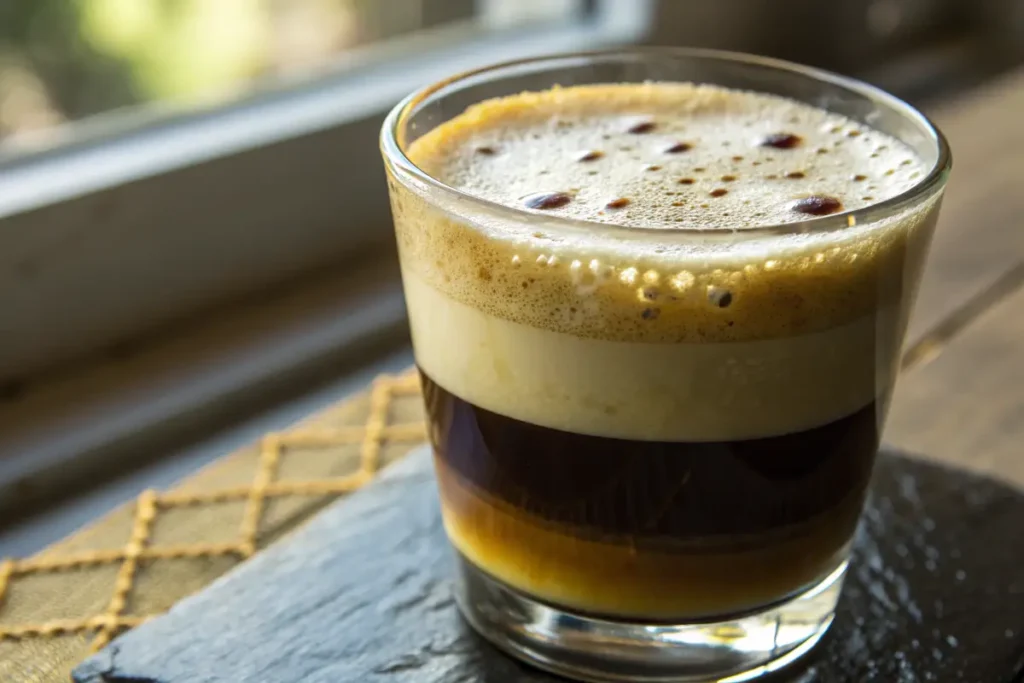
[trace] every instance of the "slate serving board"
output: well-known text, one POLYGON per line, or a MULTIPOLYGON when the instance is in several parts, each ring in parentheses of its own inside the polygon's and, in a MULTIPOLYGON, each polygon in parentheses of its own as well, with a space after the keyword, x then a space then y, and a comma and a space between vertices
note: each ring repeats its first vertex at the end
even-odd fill
MULTIPOLYGON (((178 605, 167 614, 126 634, 74 671, 77 683, 342 683, 346 682, 487 683, 543 683, 561 680, 509 659, 475 636, 458 616, 451 593, 452 559, 441 528, 429 453, 422 448, 391 468, 373 485, 324 511, 301 530, 178 605)), ((876 470, 872 498, 858 536, 852 567, 834 627, 802 667, 772 679, 805 683, 930 682, 1018 683, 1024 676, 1024 494, 991 479, 885 452, 876 470)))

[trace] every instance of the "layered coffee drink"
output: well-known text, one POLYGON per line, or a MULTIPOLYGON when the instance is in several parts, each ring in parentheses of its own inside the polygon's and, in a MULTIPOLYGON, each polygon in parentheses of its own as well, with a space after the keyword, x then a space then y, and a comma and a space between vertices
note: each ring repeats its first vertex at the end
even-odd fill
POLYGON ((406 156, 436 187, 392 175, 389 180, 415 352, 428 409, 446 531, 459 554, 483 573, 540 602, 606 619, 672 623, 709 621, 756 612, 816 586, 844 563, 868 484, 908 311, 938 200, 897 207, 882 219, 858 226, 856 210, 891 201, 920 182, 929 165, 900 140, 848 118, 783 97, 697 84, 654 82, 574 86, 512 95, 478 103, 410 141, 406 156), (817 222, 844 214, 841 228, 815 229, 817 222))

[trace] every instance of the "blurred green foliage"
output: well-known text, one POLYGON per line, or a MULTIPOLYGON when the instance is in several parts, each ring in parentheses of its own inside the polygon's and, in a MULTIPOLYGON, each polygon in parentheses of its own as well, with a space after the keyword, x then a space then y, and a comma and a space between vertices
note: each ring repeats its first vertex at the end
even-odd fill
POLYGON ((15 140, 46 145, 56 124, 151 102, 188 106, 219 103, 261 86, 263 77, 305 78, 322 71, 337 54, 360 45, 413 32, 426 26, 474 16, 475 0, 0 0, 0 147, 15 140))
MULTIPOLYGON (((0 4, 0 68, 20 68, 35 74, 45 87, 49 99, 65 118, 77 118, 110 108, 110 102, 129 104, 144 98, 133 77, 131 63, 123 57, 107 53, 90 42, 81 30, 83 20, 82 5, 90 0, 8 0, 0 4)), ((153 0, 136 0, 143 3, 153 0)))
MULTIPOLYGON (((26 83, 38 91, 39 97, 60 119, 75 119, 147 101, 191 102, 198 99, 219 98, 250 87, 254 78, 287 66, 298 44, 316 43, 320 58, 370 38, 365 21, 378 13, 382 1, 368 0, 0 0, 0 97, 11 97, 12 87, 24 89, 26 83), (3 89, 5 72, 9 87, 3 89)), ((16 122, 0 120, 0 132, 18 129, 16 122)), ((0 101, 0 119, 5 117, 0 101)))
POLYGON ((168 99, 194 96, 228 88, 259 75, 266 68, 267 46, 271 39, 270 15, 263 0, 87 0, 74 0, 80 13, 82 38, 94 50, 127 64, 136 87, 149 99, 168 99))

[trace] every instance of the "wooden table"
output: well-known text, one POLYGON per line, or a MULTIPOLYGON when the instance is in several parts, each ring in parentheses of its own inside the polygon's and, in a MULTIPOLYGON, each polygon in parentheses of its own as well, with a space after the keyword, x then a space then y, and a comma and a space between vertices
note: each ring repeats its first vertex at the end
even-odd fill
POLYGON ((926 456, 997 475, 1024 487, 1024 240, 1024 71, 1018 71, 932 113, 933 118, 949 139, 954 155, 954 167, 908 337, 908 347, 884 438, 887 442, 926 456))

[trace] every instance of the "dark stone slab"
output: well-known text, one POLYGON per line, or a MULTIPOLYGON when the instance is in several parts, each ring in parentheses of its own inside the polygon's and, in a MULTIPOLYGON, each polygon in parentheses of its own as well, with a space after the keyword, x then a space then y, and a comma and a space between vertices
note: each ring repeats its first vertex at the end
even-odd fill
MULTIPOLYGON (((126 634, 75 671, 77 683, 330 683, 388 681, 426 683, 539 683, 560 680, 509 659, 473 635, 458 616, 450 593, 451 557, 441 529, 429 455, 421 450, 393 467, 373 486, 328 509, 303 529, 180 604, 168 614, 126 634)), ((782 679, 823 683, 893 683, 944 682, 1011 683, 1024 669, 1024 494, 989 479, 888 453, 882 457, 876 473, 873 498, 860 531, 853 564, 836 623, 802 670, 786 672, 782 679)))

